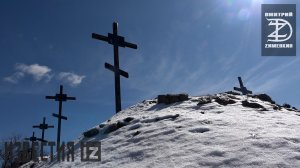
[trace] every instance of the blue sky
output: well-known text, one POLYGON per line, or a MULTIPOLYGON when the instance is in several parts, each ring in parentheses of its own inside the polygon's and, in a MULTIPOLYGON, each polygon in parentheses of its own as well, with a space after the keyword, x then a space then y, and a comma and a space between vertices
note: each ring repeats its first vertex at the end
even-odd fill
MULTIPOLYGON (((129 79, 121 78, 123 109, 143 100, 153 98, 160 94, 186 92, 193 96, 216 93, 231 90, 234 86, 238 86, 237 76, 242 76, 247 87, 257 93, 264 92, 272 96, 275 101, 279 103, 287 102, 294 106, 300 108, 299 96, 300 92, 299 88, 300 78, 299 67, 300 61, 299 56, 293 57, 262 57, 260 46, 261 31, 260 4, 265 3, 299 3, 294 0, 277 1, 273 0, 189 0, 185 1, 165 0, 142 1, 132 0, 123 1, 111 0, 98 1, 94 0, 87 1, 55 0, 43 1, 31 0, 23 1, 22 0, 0 1, 0 53, 1 57, 0 68, 0 105, 1 109, 0 126, 0 138, 6 137, 12 134, 20 134, 24 136, 30 136, 33 130, 32 125, 41 123, 43 117, 47 117, 47 122, 57 126, 57 120, 50 115, 59 111, 57 102, 45 99, 45 95, 54 95, 59 91, 59 84, 63 84, 66 92, 69 96, 76 96, 77 100, 64 103, 63 108, 63 114, 69 118, 62 123, 62 140, 67 141, 77 138, 83 131, 110 118, 114 113, 114 77, 112 72, 104 68, 104 62, 113 63, 113 48, 105 42, 95 40, 90 37, 92 32, 104 35, 112 31, 112 23, 116 20, 119 24, 119 34, 125 37, 126 41, 139 45, 137 50, 120 48, 120 67, 129 73, 129 79)), ((56 140, 56 128, 46 131, 46 138, 50 140, 56 140)), ((297 43, 297 54, 300 47, 297 43)), ((38 136, 41 131, 35 130, 38 136)))

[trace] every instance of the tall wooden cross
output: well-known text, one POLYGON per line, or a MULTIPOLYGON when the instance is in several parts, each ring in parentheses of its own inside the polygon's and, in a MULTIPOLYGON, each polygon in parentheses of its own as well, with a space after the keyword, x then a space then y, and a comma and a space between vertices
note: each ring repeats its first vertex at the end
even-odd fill
POLYGON ((117 114, 120 110, 121 112, 121 102, 120 79, 120 75, 127 78, 129 77, 129 74, 126 72, 120 69, 119 64, 119 54, 118 47, 126 47, 134 49, 137 49, 137 45, 132 43, 126 42, 124 37, 118 35, 118 23, 114 22, 113 25, 113 34, 109 33, 108 32, 108 36, 99 35, 99 34, 92 33, 92 38, 94 39, 101 40, 107 42, 112 45, 113 45, 114 49, 114 65, 108 64, 110 63, 105 63, 105 68, 110 70, 114 72, 115 76, 115 100, 116 112, 117 114))
POLYGON ((46 120, 45 116, 43 119, 43 123, 39 125, 34 125, 33 128, 38 128, 42 130, 42 134, 41 141, 43 142, 47 142, 44 138, 44 134, 46 129, 50 128, 54 128, 54 126, 52 125, 45 124, 47 123, 45 122, 46 120))
POLYGON ((240 88, 234 87, 234 90, 241 92, 243 95, 252 94, 252 91, 248 90, 247 89, 244 85, 241 77, 238 77, 239 82, 240 86, 240 88))
POLYGON ((63 116, 62 113, 62 102, 69 100, 76 100, 76 97, 68 97, 67 94, 63 94, 63 87, 64 86, 60 85, 60 93, 55 95, 56 96, 46 96, 46 99, 54 99, 54 100, 59 102, 59 113, 57 114, 53 113, 52 115, 53 117, 57 117, 58 119, 58 123, 57 140, 57 150, 59 149, 60 145, 61 126, 61 119, 67 120, 67 117, 63 116))

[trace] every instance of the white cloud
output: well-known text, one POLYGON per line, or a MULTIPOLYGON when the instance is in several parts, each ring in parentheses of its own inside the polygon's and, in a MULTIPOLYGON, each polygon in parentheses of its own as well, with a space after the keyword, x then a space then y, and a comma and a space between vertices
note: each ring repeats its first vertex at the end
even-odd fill
POLYGON ((59 72, 58 79, 72 86, 76 86, 80 84, 85 77, 84 75, 82 76, 69 72, 61 72, 60 74, 59 72))
POLYGON ((18 83, 20 79, 24 78, 26 76, 31 76, 33 77, 35 81, 39 81, 44 80, 45 82, 49 82, 51 80, 52 76, 50 73, 52 71, 49 67, 40 65, 38 64, 27 65, 22 63, 17 63, 15 66, 15 68, 16 72, 12 75, 4 78, 3 80, 8 82, 16 84, 18 83))
POLYGON ((40 65, 38 64, 27 65, 25 64, 16 64, 15 68, 16 70, 25 74, 30 75, 37 81, 39 81, 43 79, 45 79, 47 82, 51 80, 52 76, 50 75, 51 69, 49 67, 40 65))
POLYGON ((17 63, 15 66, 15 72, 11 75, 3 78, 4 81, 15 84, 19 83, 20 80, 28 76, 32 77, 33 78, 35 82, 43 81, 49 83, 55 75, 55 79, 62 81, 67 84, 71 86, 76 86, 82 83, 82 82, 85 77, 84 75, 81 76, 71 72, 64 72, 56 73, 52 72, 52 69, 47 66, 36 64, 27 65, 22 63, 17 63))
POLYGON ((22 72, 16 72, 12 75, 4 78, 3 80, 14 84, 17 84, 19 80, 20 79, 24 77, 24 73, 22 72))

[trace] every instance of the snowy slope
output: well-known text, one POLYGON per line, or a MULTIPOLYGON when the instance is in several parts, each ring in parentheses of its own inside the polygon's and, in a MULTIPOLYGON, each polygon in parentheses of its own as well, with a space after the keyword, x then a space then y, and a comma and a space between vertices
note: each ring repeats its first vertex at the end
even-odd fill
POLYGON ((112 117, 109 121, 102 124, 103 128, 96 126, 100 133, 92 138, 85 138, 82 136, 77 140, 90 141, 101 141, 102 145, 102 162, 81 162, 79 148, 76 149, 75 162, 54 162, 50 163, 44 162, 36 163, 36 167, 91 167, 112 168, 159 167, 163 168, 174 167, 244 167, 300 167, 300 113, 295 110, 284 108, 274 110, 275 105, 257 98, 222 93, 211 96, 213 102, 201 105, 197 105, 200 97, 191 97, 186 101, 167 105, 163 104, 156 104, 154 100, 144 101, 121 112, 112 117), (105 133, 109 126, 119 121, 126 124, 126 125, 110 133, 105 133), (257 109, 243 106, 241 102, 247 99, 250 102, 255 102, 265 107, 257 109), (237 101, 233 104, 221 105, 214 100, 219 97, 237 101), (129 122, 122 121, 129 117, 135 118, 129 122))

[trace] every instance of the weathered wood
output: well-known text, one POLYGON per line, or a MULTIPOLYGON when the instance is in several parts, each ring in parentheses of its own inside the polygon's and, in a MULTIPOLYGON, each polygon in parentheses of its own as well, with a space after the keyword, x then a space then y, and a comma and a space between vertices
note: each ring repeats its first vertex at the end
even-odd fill
POLYGON ((126 72, 120 69, 117 69, 113 66, 111 64, 105 63, 105 68, 110 70, 116 73, 118 73, 118 74, 127 78, 129 77, 129 74, 126 72))
POLYGON ((114 51, 114 65, 111 65, 107 63, 105 63, 105 68, 106 68, 114 72, 115 76, 115 100, 116 112, 117 114, 120 110, 121 112, 121 92, 120 87, 121 89, 120 82, 120 76, 122 76, 128 78, 129 76, 130 75, 126 72, 120 69, 119 64, 119 54, 118 47, 125 47, 135 49, 137 49, 137 45, 132 43, 126 42, 124 37, 118 35, 118 23, 114 22, 113 25, 113 33, 108 33, 107 37, 105 36, 94 33, 92 33, 92 38, 94 39, 101 40, 107 42, 112 45, 113 45, 114 51))
POLYGON ((76 97, 68 97, 67 94, 63 94, 63 87, 64 86, 60 85, 60 93, 55 95, 56 96, 46 96, 46 99, 54 99, 54 100, 59 102, 59 112, 58 114, 54 114, 53 112, 52 116, 53 116, 57 118, 58 118, 58 122, 57 139, 57 151, 59 148, 60 144, 61 128, 61 119, 67 120, 67 117, 63 116, 62 113, 62 102, 69 100, 76 100, 76 97))
POLYGON ((241 77, 238 77, 239 82, 240 86, 240 88, 236 87, 234 87, 234 90, 238 91, 242 93, 244 95, 252 94, 252 91, 248 90, 247 89, 244 85, 241 77))
POLYGON ((47 142, 44 138, 45 130, 49 128, 55 128, 53 127, 55 126, 46 124, 46 119, 44 116, 43 121, 43 123, 39 125, 34 125, 33 128, 38 128, 42 130, 42 134, 41 141, 43 142, 47 142))
POLYGON ((25 140, 31 141, 31 155, 30 160, 36 159, 34 157, 33 159, 34 147, 34 143, 39 140, 41 141, 41 139, 36 137, 35 136, 35 132, 33 132, 32 136, 29 138, 25 138, 25 140))

